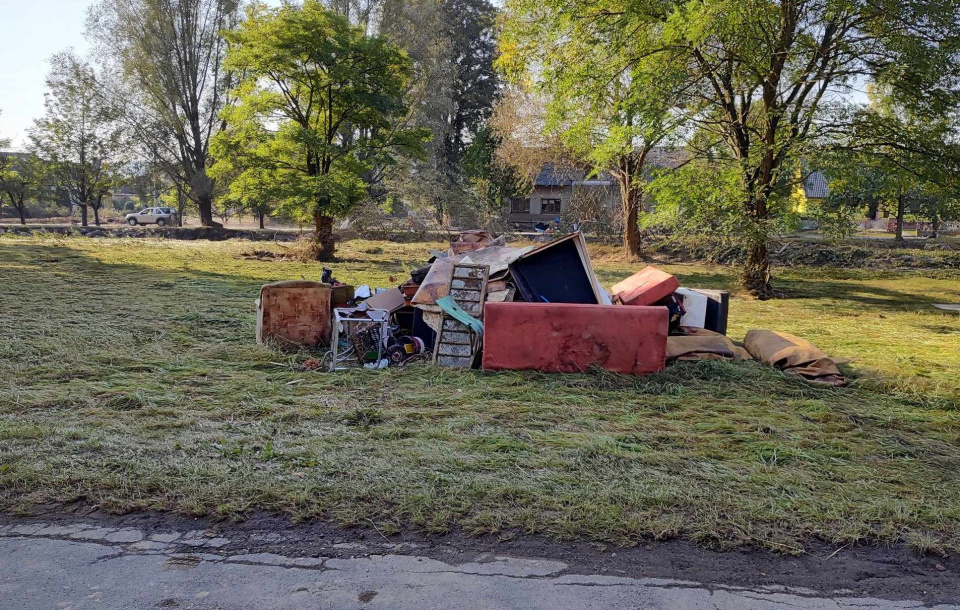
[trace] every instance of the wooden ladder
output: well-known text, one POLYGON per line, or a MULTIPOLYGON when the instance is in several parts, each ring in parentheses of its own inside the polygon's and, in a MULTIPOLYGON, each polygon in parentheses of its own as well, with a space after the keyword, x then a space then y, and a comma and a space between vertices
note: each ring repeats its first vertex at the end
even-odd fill
MULTIPOLYGON (((472 368, 479 345, 479 339, 469 326, 452 317, 445 312, 441 312, 441 324, 434 351, 434 363, 443 366, 459 368, 472 368)), ((489 266, 470 264, 454 264, 449 293, 462 310, 482 321, 483 307, 486 297, 489 275, 489 266)))

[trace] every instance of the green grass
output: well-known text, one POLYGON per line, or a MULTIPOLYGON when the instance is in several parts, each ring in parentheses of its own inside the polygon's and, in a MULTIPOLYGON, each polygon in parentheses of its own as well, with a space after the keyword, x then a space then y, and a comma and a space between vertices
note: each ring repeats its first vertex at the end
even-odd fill
MULTIPOLYGON (((932 309, 932 302, 960 302, 960 275, 956 272, 872 272, 796 269, 779 271, 778 286, 792 297, 769 302, 734 298, 730 334, 739 339, 750 328, 774 328, 808 337, 835 357, 850 359, 851 388, 817 388, 756 363, 705 363, 672 367, 656 377, 630 378, 610 374, 560 375, 463 372, 417 365, 401 371, 302 372, 296 365, 310 354, 287 355, 253 344, 254 300, 264 281, 318 277, 318 265, 252 260, 243 253, 284 247, 264 244, 34 238, 0 238, 0 312, 0 509, 18 512, 38 503, 85 500, 112 510, 157 509, 233 517, 264 510, 376 527, 384 533, 413 528, 436 533, 454 528, 506 536, 532 531, 563 539, 586 538, 625 544, 680 535, 718 547, 752 544, 794 553, 813 537, 840 544, 857 541, 903 542, 923 551, 960 550, 960 318, 932 309)), ((388 285, 422 263, 432 245, 353 241, 343 244, 335 275, 356 284, 388 285)), ((690 286, 731 287, 736 272, 725 267, 664 265, 690 286)), ((608 286, 637 269, 600 247, 594 249, 597 272, 608 286)))

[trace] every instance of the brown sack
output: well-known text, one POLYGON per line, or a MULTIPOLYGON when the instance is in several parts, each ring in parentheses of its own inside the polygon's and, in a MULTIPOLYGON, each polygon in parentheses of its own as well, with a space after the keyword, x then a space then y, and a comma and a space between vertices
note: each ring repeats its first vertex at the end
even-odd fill
POLYGON ((675 361, 719 360, 731 360, 750 359, 750 356, 725 336, 705 329, 683 327, 684 336, 669 336, 667 342, 667 363, 675 361))
POLYGON ((835 362, 810 342, 798 337, 785 333, 766 330, 752 330, 747 333, 744 342, 745 348, 753 357, 787 372, 798 374, 813 382, 842 387, 846 381, 835 362))

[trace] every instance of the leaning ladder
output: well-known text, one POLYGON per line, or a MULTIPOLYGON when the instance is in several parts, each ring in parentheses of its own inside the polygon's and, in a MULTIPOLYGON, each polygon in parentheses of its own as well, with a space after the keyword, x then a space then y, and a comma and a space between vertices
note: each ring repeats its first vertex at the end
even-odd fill
MULTIPOLYGON (((462 368, 472 368, 480 343, 479 338, 468 325, 454 318, 445 312, 441 313, 441 324, 434 351, 434 363, 443 366, 462 368)), ((490 266, 470 264, 454 264, 449 294, 461 309, 475 318, 482 320, 483 308, 486 297, 490 266)))

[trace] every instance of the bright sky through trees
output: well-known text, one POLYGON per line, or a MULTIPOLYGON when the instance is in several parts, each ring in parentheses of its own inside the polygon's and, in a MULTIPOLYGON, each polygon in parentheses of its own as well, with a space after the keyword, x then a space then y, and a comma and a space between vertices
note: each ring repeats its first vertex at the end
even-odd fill
POLYGON ((4 24, 0 45, 0 136, 13 139, 15 148, 26 143, 26 130, 32 126, 33 119, 43 114, 44 79, 49 71, 48 60, 53 54, 72 46, 80 53, 86 53, 88 46, 83 36, 86 9, 89 3, 84 0, 32 0, 24 2, 13 0, 0 0, 0 23, 4 24))

